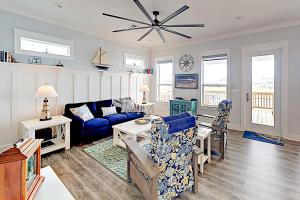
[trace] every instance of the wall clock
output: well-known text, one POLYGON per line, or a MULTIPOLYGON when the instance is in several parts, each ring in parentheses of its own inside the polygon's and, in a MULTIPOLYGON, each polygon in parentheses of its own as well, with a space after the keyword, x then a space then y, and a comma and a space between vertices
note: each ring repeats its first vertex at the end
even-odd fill
POLYGON ((190 54, 186 54, 182 56, 179 61, 179 69, 184 72, 188 72, 192 70, 194 66, 194 59, 190 54))

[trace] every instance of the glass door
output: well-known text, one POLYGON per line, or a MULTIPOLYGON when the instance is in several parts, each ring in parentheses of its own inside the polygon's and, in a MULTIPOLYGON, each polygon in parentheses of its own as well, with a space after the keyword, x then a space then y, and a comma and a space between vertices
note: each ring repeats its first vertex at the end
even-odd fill
POLYGON ((260 132, 266 134, 280 136, 281 134, 281 98, 281 50, 272 50, 274 51, 262 52, 256 52, 248 55, 247 73, 246 94, 246 103, 247 107, 246 118, 246 129, 250 131, 260 132))

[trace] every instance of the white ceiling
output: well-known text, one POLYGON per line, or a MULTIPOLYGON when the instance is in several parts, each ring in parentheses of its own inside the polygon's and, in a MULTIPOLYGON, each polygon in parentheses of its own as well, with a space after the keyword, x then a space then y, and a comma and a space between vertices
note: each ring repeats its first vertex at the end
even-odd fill
MULTIPOLYGON (((139 0, 150 14, 155 10, 160 11, 159 19, 161 20, 184 5, 188 5, 191 8, 167 23, 170 24, 182 24, 203 23, 207 26, 204 28, 174 28, 172 29, 183 33, 192 36, 194 40, 198 40, 213 36, 221 35, 253 28, 292 21, 300 19, 300 0, 139 0), (236 17, 241 17, 240 21, 236 17)), ((142 41, 138 43, 137 39, 144 34, 147 30, 141 30, 118 33, 112 33, 112 30, 118 29, 127 28, 134 23, 102 16, 102 12, 142 21, 149 23, 147 19, 132 0, 30 0, 0 0, 1 8, 2 9, 24 15, 44 21, 56 24, 98 36, 149 48, 161 47, 165 46, 155 31, 154 31, 142 41), (52 3, 58 3, 64 7, 60 9, 52 3)), ((164 32, 167 40, 168 44, 183 43, 190 40, 164 32)))

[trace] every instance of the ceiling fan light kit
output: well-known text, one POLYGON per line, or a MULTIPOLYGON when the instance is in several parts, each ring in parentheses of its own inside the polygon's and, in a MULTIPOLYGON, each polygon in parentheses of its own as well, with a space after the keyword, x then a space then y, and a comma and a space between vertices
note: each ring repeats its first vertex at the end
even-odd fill
POLYGON ((134 2, 144 14, 150 22, 151 23, 148 23, 123 17, 118 16, 105 13, 102 15, 106 16, 119 19, 128 21, 136 23, 143 25, 144 26, 136 27, 138 26, 128 28, 126 29, 114 30, 113 32, 117 33, 120 32, 138 30, 145 29, 149 29, 146 33, 139 38, 138 41, 141 41, 153 31, 156 31, 161 39, 165 44, 167 42, 165 37, 162 32, 163 31, 170 33, 189 39, 193 38, 189 36, 170 29, 168 28, 189 28, 198 27, 202 28, 206 25, 202 24, 182 24, 168 25, 164 23, 166 23, 180 14, 190 8, 186 5, 185 5, 167 17, 161 21, 158 20, 159 12, 160 11, 153 11, 154 19, 153 19, 143 6, 139 1, 140 0, 133 0, 134 2))

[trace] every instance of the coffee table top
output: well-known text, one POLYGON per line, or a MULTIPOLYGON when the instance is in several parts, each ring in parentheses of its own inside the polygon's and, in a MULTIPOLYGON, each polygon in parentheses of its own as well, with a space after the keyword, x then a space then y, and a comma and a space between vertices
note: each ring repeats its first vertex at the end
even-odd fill
MULTIPOLYGON (((135 124, 135 120, 131 120, 131 121, 126 122, 116 125, 115 124, 112 128, 128 134, 134 135, 138 135, 150 130, 151 130, 151 122, 148 123, 144 125, 140 125, 136 123, 135 124)), ((157 116, 153 116, 153 115, 149 117, 153 119, 160 118, 157 116)))

